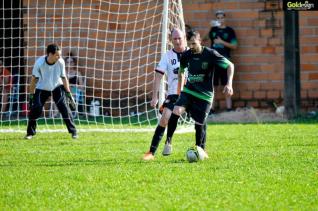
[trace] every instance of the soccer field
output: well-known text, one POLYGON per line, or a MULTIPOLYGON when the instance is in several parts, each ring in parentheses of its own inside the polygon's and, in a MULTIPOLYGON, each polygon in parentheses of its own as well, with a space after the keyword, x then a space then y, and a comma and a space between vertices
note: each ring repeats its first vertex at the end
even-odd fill
POLYGON ((143 153, 148 149, 153 132, 131 133, 113 133, 91 132, 81 133, 79 140, 72 140, 67 133, 39 133, 32 141, 22 140, 23 133, 14 133, 0 134, 0 210, 68 210, 72 209, 83 210, 93 209, 160 210, 200 209, 267 210, 318 210, 318 146, 317 123, 294 123, 292 124, 231 124, 209 125, 208 130, 207 149, 210 159, 196 163, 188 163, 185 158, 186 149, 194 143, 194 133, 175 134, 173 142, 174 152, 170 157, 161 157, 162 142, 158 151, 155 161, 145 162, 141 160, 143 153))

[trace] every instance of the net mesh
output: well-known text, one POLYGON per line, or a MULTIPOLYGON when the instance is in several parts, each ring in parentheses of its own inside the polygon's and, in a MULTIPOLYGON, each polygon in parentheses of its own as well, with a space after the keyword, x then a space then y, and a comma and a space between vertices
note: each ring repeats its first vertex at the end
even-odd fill
MULTIPOLYGON (((1 127, 9 129, 11 125, 16 125, 20 128, 25 129, 28 110, 28 85, 30 81, 33 66, 37 58, 46 54, 46 46, 51 43, 56 43, 60 45, 65 62, 72 92, 78 105, 77 110, 73 115, 79 128, 85 124, 85 128, 122 127, 129 126, 133 128, 150 125, 158 120, 158 110, 150 107, 154 69, 159 60, 162 53, 162 43, 168 35, 170 30, 175 27, 184 28, 181 0, 168 0, 168 11, 164 7, 164 0, 113 0, 109 1, 99 0, 26 0, 22 1, 2 1, 2 14, 0 18, 2 23, 1 59, 4 68, 10 72, 8 77, 1 76, 1 127), (163 35, 163 19, 167 18, 167 33, 163 35), (9 78, 12 82, 8 89, 8 80, 3 78, 9 78), (165 18, 163 13, 168 12, 165 18)), ((62 119, 51 98, 46 104, 43 114, 38 122, 40 126, 49 129, 65 128, 61 125, 62 119)), ((171 45, 167 41, 165 45, 169 49, 171 45)))

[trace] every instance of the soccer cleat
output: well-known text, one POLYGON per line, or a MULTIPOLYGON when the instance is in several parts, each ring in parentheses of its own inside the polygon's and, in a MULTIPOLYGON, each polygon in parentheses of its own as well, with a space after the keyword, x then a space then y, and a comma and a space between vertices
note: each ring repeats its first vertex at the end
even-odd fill
POLYGON ((73 133, 72 136, 73 139, 78 139, 78 137, 77 133, 73 133))
POLYGON ((147 161, 151 160, 155 160, 153 159, 155 158, 153 154, 149 151, 150 152, 145 153, 143 157, 143 160, 147 161))
POLYGON ((26 135, 24 138, 24 139, 31 140, 33 137, 33 135, 26 135))
POLYGON ((167 156, 171 154, 172 152, 172 145, 168 143, 166 143, 163 150, 162 154, 163 156, 167 156))

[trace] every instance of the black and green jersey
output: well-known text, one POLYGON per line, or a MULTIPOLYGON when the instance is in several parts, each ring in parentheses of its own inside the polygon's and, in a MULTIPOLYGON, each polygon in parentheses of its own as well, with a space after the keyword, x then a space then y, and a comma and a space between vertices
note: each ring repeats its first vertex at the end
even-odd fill
POLYGON ((230 61, 221 55, 216 51, 207 47, 203 47, 202 53, 197 54, 193 54, 190 49, 181 55, 180 64, 180 69, 181 73, 187 71, 187 80, 184 86, 183 91, 198 98, 212 103, 213 97, 213 77, 215 64, 221 67, 223 67, 225 72, 230 63, 230 61))
POLYGON ((230 51, 231 49, 227 47, 222 44, 218 44, 214 43, 214 39, 218 38, 218 37, 225 41, 230 43, 233 44, 237 44, 237 39, 234 30, 230 27, 226 26, 228 27, 223 28, 217 27, 213 27, 211 28, 209 33, 209 37, 211 41, 211 48, 217 50, 219 53, 227 58, 230 58, 230 51))

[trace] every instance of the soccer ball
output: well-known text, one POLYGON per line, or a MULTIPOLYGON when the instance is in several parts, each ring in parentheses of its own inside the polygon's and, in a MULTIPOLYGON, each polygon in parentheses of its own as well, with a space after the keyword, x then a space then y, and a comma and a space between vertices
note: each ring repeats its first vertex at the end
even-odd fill
POLYGON ((192 147, 190 147, 186 152, 186 156, 187 160, 191 163, 193 162, 197 162, 199 160, 199 156, 196 146, 192 147))
POLYGON ((187 160, 191 163, 194 162, 198 162, 200 160, 204 160, 205 156, 205 152, 204 151, 201 147, 197 146, 192 146, 194 147, 190 147, 186 152, 186 156, 187 160))

